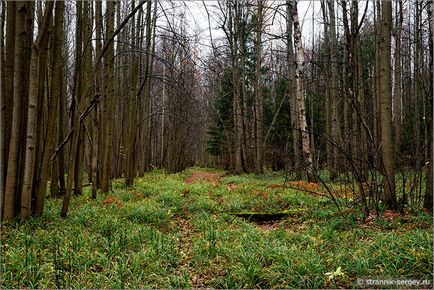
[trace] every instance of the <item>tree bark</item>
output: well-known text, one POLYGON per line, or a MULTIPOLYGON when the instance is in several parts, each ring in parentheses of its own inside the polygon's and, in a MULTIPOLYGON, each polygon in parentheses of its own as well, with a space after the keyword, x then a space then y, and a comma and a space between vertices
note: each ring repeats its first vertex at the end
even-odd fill
MULTIPOLYGON (((82 95, 80 98, 80 102, 91 103, 91 94, 89 89, 83 86, 85 85, 89 85, 89 80, 92 87, 96 84, 93 82, 95 75, 92 74, 93 61, 92 54, 93 46, 92 48, 93 30, 93 18, 91 6, 93 6, 93 1, 83 1, 83 39, 82 37, 83 45, 83 53, 81 66, 82 82, 82 95)), ((92 182, 92 172, 91 168, 92 158, 92 147, 94 143, 92 139, 94 126, 92 118, 82 121, 82 131, 80 152, 79 159, 76 170, 75 192, 78 194, 82 194, 83 181, 83 177, 86 165, 88 165, 89 171, 88 169, 89 182, 92 182), (86 163, 86 159, 88 159, 87 164, 86 163)), ((89 114, 92 116, 95 111, 89 114)))
MULTIPOLYGON (((151 0, 148 0, 147 4, 146 15, 146 49, 145 60, 144 67, 145 65, 144 86, 143 109, 143 117, 149 115, 150 109, 151 88, 152 68, 153 64, 152 63, 154 53, 155 45, 155 37, 156 15, 157 9, 155 0, 154 2, 154 12, 152 17, 151 12, 152 5, 151 0)), ((150 120, 146 120, 141 128, 142 132, 142 142, 144 150, 142 153, 143 162, 141 163, 142 168, 139 168, 139 174, 141 177, 146 169, 146 171, 150 170, 151 156, 150 136, 149 132, 150 120)))
POLYGON ((395 34, 395 52, 394 75, 394 89, 393 108, 393 112, 395 132, 395 155, 398 159, 400 155, 401 133, 401 104, 402 100, 401 89, 402 84, 401 75, 401 35, 403 19, 403 3, 400 1, 395 3, 398 10, 397 12, 395 34))
MULTIPOLYGON (((60 96, 61 90, 62 50, 61 52, 62 44, 62 38, 64 13, 65 5, 63 1, 57 1, 55 8, 55 20, 53 38, 53 47, 54 51, 53 56, 53 62, 51 79, 50 96, 48 107, 49 112, 56 112, 60 96)), ((49 166, 51 155, 52 157, 54 140, 53 140, 55 121, 56 117, 55 114, 49 114, 47 121, 47 129, 41 165, 41 171, 35 198, 35 206, 34 215, 38 216, 43 213, 46 189, 49 170, 49 166)))
MULTIPOLYGON (((100 152, 101 148, 100 143, 102 141, 101 137, 99 133, 101 131, 100 116, 100 111, 101 105, 97 104, 95 111, 93 112, 93 116, 92 143, 91 165, 92 187, 92 197, 96 199, 97 193, 98 185, 98 161, 101 161, 100 156, 100 152)), ((103 29, 102 16, 102 1, 96 1, 95 4, 96 45, 96 54, 97 56, 101 54, 102 46, 102 33, 103 29)), ((103 77, 101 68, 99 68, 97 73, 95 77, 95 88, 96 86, 95 94, 102 95, 102 81, 103 77)))
POLYGON ((339 161, 338 161, 340 138, 341 138, 339 122, 338 109, 338 101, 339 103, 338 92, 339 87, 338 80, 337 39, 336 32, 336 21, 334 5, 334 1, 327 1, 329 10, 329 18, 330 26, 328 32, 329 32, 330 50, 330 60, 331 64, 330 81, 331 82, 330 87, 331 116, 331 134, 332 140, 336 143, 333 147, 331 154, 331 165, 332 163, 331 179, 334 179, 339 168, 339 161))
POLYGON ((9 131, 9 115, 4 113, 10 108, 11 95, 4 95, 6 91, 5 86, 6 77, 5 76, 5 42, 3 41, 5 38, 5 34, 6 2, 1 1, 1 6, 0 36, 1 41, 0 44, 0 88, 2 95, 0 98, 0 108, 1 112, 0 123, 0 145, 1 149, 0 156, 0 220, 1 220, 3 204, 4 181, 4 177, 5 177, 3 168, 5 167, 6 159, 6 152, 7 143, 5 140, 6 131, 9 131))
MULTIPOLYGON (((46 8, 38 36, 32 47, 31 55, 30 68, 28 113, 27 122, 27 129, 25 153, 24 167, 23 186, 21 192, 21 206, 20 215, 21 219, 25 219, 30 216, 31 208, 32 191, 34 188, 34 180, 35 168, 34 164, 36 151, 34 150, 37 142, 36 129, 38 120, 37 119, 38 98, 39 88, 43 86, 43 84, 39 83, 40 77, 40 66, 45 67, 47 62, 42 62, 42 58, 46 61, 46 57, 43 54, 48 52, 44 48, 49 37, 52 13, 54 5, 54 2, 48 2, 46 8)), ((52 111, 54 116, 56 111, 52 111)))
MULTIPOLYGON (((127 117, 126 144, 125 148, 126 152, 125 179, 126 186, 133 186, 134 180, 136 173, 136 145, 135 147, 137 132, 137 104, 138 106, 137 97, 137 92, 138 66, 138 61, 136 52, 132 51, 130 56, 131 60, 130 67, 131 67, 130 78, 128 107, 127 110, 127 117)), ((136 28, 135 17, 133 17, 132 20, 130 37, 133 47, 137 47, 136 41, 138 38, 136 35, 136 28)), ((139 34, 139 30, 137 27, 137 31, 139 34)), ((134 1, 133 4, 134 7, 134 1)))
MULTIPOLYGON (((330 173, 330 179, 334 179, 336 174, 334 169, 333 148, 332 135, 332 95, 334 88, 332 89, 331 74, 325 73, 326 89, 326 97, 325 101, 326 113, 326 123, 325 130, 326 136, 325 140, 326 144, 326 164, 328 169, 330 173)), ((330 35, 331 37, 330 29, 331 23, 329 14, 331 13, 329 6, 326 6, 326 1, 322 0, 321 5, 323 15, 324 29, 324 42, 328 55, 330 55, 330 58, 325 60, 325 65, 326 69, 330 68, 332 60, 331 46, 330 35)), ((334 5, 335 2, 327 1, 327 3, 334 5)))
MULTIPOLYGON (((287 51, 288 71, 288 91, 290 103, 290 113, 292 140, 292 151, 293 155, 292 158, 294 167, 298 167, 297 165, 297 161, 300 156, 299 127, 298 116, 299 112, 297 104, 297 96, 295 82, 295 59, 293 45, 293 22, 292 18, 293 8, 293 4, 294 4, 292 0, 287 0, 286 4, 287 8, 287 45, 288 53, 287 51)), ((296 172, 298 178, 300 178, 299 169, 296 172)))
POLYGON ((255 111, 256 119, 255 117, 256 129, 256 156, 255 169, 258 174, 263 174, 263 162, 264 148, 265 144, 263 138, 263 107, 262 84, 261 68, 262 60, 262 36, 263 14, 263 0, 257 0, 257 11, 256 26, 255 55, 256 64, 255 71, 255 89, 254 87, 255 95, 255 111))
POLYGON ((297 2, 293 0, 293 7, 292 16, 294 31, 294 40, 296 48, 296 71, 295 75, 297 98, 297 104, 299 112, 298 117, 302 138, 302 146, 303 156, 305 164, 307 171, 307 175, 309 182, 314 180, 311 170, 312 170, 312 156, 310 146, 310 142, 309 133, 307 130, 306 114, 305 105, 305 98, 303 88, 304 64, 304 49, 302 43, 301 34, 301 30, 298 15, 297 2))
MULTIPOLYGON (((60 92, 58 107, 59 105, 58 128, 58 134, 59 146, 63 141, 65 134, 66 117, 65 114, 66 104, 67 86, 66 75, 65 71, 66 69, 64 64, 67 58, 65 55, 67 50, 65 48, 65 38, 63 37, 62 53, 63 63, 62 61, 63 67, 60 72, 61 76, 60 75, 61 82, 60 87, 61 85, 61 94, 60 92)), ((66 190, 65 181, 65 172, 66 168, 65 159, 65 150, 63 147, 59 152, 57 158, 58 158, 59 180, 59 195, 64 195, 66 190)))
POLYGON ((428 137, 428 148, 429 155, 428 162, 428 166, 426 174, 427 175, 426 179, 427 181, 426 190, 424 198, 424 207, 433 212, 433 84, 434 80, 433 61, 433 56, 434 50, 433 46, 434 26, 434 4, 432 0, 430 0, 427 7, 428 11, 429 29, 429 50, 430 54, 429 61, 429 70, 430 74, 429 81, 430 85, 428 94, 427 111, 428 137))
MULTIPOLYGON (((103 165, 101 185, 101 189, 102 193, 108 193, 109 189, 109 184, 111 176, 111 159, 113 139, 113 115, 114 93, 114 45, 112 41, 108 46, 106 51, 105 62, 107 74, 106 87, 106 98, 104 106, 105 123, 104 121, 105 129, 105 145, 103 157, 103 165)), ((108 15, 106 25, 106 35, 112 35, 114 31, 114 21, 115 3, 111 1, 107 1, 107 11, 108 15)))
POLYGON ((421 94, 423 89, 421 85, 422 79, 423 78, 421 73, 423 64, 422 63, 423 59, 422 44, 422 10, 420 7, 422 6, 422 2, 416 1, 414 4, 416 9, 415 16, 414 32, 415 40, 414 38, 415 43, 414 54, 415 52, 414 61, 414 127, 414 141, 415 151, 416 171, 419 171, 421 169, 423 157, 421 145, 421 104, 422 98, 421 94))
POLYGON ((238 174, 242 172, 242 134, 241 130, 243 130, 242 117, 241 99, 240 92, 239 67, 238 58, 239 60, 238 51, 238 11, 238 7, 239 3, 237 1, 233 3, 234 7, 233 8, 231 3, 228 4, 229 12, 229 38, 231 54, 232 83, 233 85, 233 107, 234 129, 235 143, 234 141, 235 161, 234 173, 238 174))
MULTIPOLYGON (((375 57, 376 55, 375 68, 375 101, 373 102, 375 106, 374 110, 377 116, 375 126, 376 124, 376 129, 374 133, 376 134, 376 147, 380 149, 381 139, 381 130, 382 132, 381 124, 382 126, 381 117, 381 90, 380 86, 381 78, 381 51, 382 53, 381 46, 381 14, 381 1, 376 1, 376 9, 377 9, 375 18, 376 22, 376 50, 375 57)), ((377 164, 378 160, 375 157, 375 163, 377 164)))
POLYGON ((381 52, 380 67, 380 73, 381 115, 381 146, 384 175, 384 190, 385 200, 388 207, 393 210, 397 209, 397 204, 395 190, 395 171, 392 132, 392 93, 391 70, 391 35, 392 13, 392 3, 389 1, 385 1, 381 3, 381 39, 380 48, 381 52))
MULTIPOLYGON (((84 86, 86 79, 84 75, 85 71, 86 62, 84 58, 85 52, 87 28, 86 25, 87 19, 87 14, 89 2, 87 1, 76 1, 76 8, 77 13, 76 24, 76 50, 75 52, 76 56, 75 63, 76 61, 74 81, 75 79, 74 103, 75 107, 74 108, 73 120, 75 119, 74 115, 80 114, 79 108, 82 103, 86 102, 86 97, 84 93, 86 89, 84 86)), ((74 193, 78 195, 82 193, 82 186, 85 144, 85 136, 84 125, 80 122, 80 134, 79 136, 77 153, 74 170, 74 193)))
POLYGON ((22 133, 26 128, 27 122, 23 116, 23 112, 27 118, 27 112, 26 114, 28 99, 30 58, 32 37, 33 33, 33 2, 23 2, 16 3, 16 17, 14 61, 13 106, 10 141, 7 165, 7 172, 4 197, 4 207, 3 218, 6 220, 14 218, 18 213, 19 203, 21 178, 20 174, 21 162, 21 158, 23 146, 22 133))
POLYGON ((7 11, 5 43, 5 50, 4 63, 2 63, 2 67, 4 70, 4 76, 9 76, 8 78, 4 77, 4 92, 2 95, 1 100, 1 149, 0 172, 1 176, 0 183, 0 197, 2 202, 0 204, 0 210, 4 213, 5 195, 4 197, 5 192, 6 178, 9 150, 11 131, 12 116, 11 112, 13 108, 14 84, 14 68, 15 46, 15 33, 16 11, 16 2, 12 1, 8 1, 6 6, 7 11))

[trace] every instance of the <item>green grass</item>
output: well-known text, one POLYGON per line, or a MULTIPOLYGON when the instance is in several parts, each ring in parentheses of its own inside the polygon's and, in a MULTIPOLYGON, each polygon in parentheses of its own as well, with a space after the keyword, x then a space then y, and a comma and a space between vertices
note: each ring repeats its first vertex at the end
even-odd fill
POLYGON ((201 172, 224 174, 218 170, 193 168, 179 174, 167 175, 160 171, 153 171, 138 179, 134 188, 125 188, 121 179, 113 182, 114 191, 109 198, 117 202, 106 204, 108 196, 100 195, 94 201, 87 190, 82 196, 73 197, 68 218, 60 219, 61 200, 47 199, 46 209, 42 217, 24 222, 3 223, 0 288, 177 288, 200 287, 227 288, 355 288, 357 278, 404 278, 432 279, 433 257, 432 217, 422 212, 392 220, 378 218, 368 225, 362 224, 358 213, 352 211, 340 216, 336 208, 328 199, 285 188, 275 188, 269 185, 283 183, 285 177, 277 173, 268 173, 262 176, 248 175, 222 177, 218 185, 202 181, 186 183, 186 179, 194 173, 201 172), (229 214, 235 211, 284 211, 294 212, 286 218, 273 224, 259 225, 229 214), (340 266, 342 274, 329 279, 327 273, 336 272, 340 266))

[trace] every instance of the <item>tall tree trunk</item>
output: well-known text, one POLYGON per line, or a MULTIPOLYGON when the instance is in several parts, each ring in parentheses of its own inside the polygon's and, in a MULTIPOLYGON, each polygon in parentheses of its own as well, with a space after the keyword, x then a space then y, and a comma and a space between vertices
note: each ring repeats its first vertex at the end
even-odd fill
MULTIPOLYGON (((84 85, 86 81, 85 74, 85 70, 86 62, 84 58, 85 52, 87 29, 86 24, 89 1, 77 1, 76 4, 77 17, 76 22, 76 52, 75 80, 75 88, 74 97, 75 103, 74 114, 80 114, 79 109, 78 109, 83 102, 86 102, 86 96, 83 95, 85 90, 84 85)), ((82 194, 82 186, 85 144, 85 132, 83 124, 80 121, 80 132, 77 153, 74 170, 74 194, 82 194)), ((76 118, 73 115, 73 120, 76 118)))
POLYGON ((3 207, 5 203, 5 192, 6 176, 8 160, 11 131, 12 116, 11 112, 13 108, 14 84, 14 73, 15 42, 16 2, 13 1, 8 1, 6 6, 7 11, 5 43, 5 50, 4 63, 1 64, 4 71, 4 90, 1 99, 0 97, 1 107, 1 145, 0 176, 0 197, 1 201, 0 206, 0 210, 3 214, 4 209, 3 207), (7 79, 5 75, 9 76, 7 79))
POLYGON ((233 107, 234 129, 235 143, 234 141, 235 161, 234 173, 241 173, 242 169, 242 134, 241 130, 243 130, 242 113, 242 108, 240 92, 239 68, 238 55, 238 40, 239 29, 238 25, 239 17, 238 8, 239 3, 237 1, 233 3, 229 3, 229 35, 231 55, 232 82, 233 86, 233 107))
POLYGON ((401 104, 402 100, 401 91, 402 82, 401 77, 401 35, 403 19, 403 3, 400 1, 396 2, 397 12, 395 34, 395 52, 394 75, 394 87, 393 110, 395 133, 395 155, 398 159, 400 156, 401 132, 401 104))
MULTIPOLYGON (((93 65, 92 51, 93 49, 92 45, 93 33, 93 17, 92 13, 93 1, 83 1, 83 55, 81 67, 82 78, 83 82, 82 87, 82 94, 80 102, 87 104, 91 103, 91 98, 90 89, 84 86, 89 84, 93 87, 95 84, 93 81, 95 76, 92 71, 93 65)), ((91 138, 93 134, 92 130, 94 125, 91 117, 96 110, 90 114, 90 118, 82 122, 81 150, 79 158, 79 162, 77 165, 77 179, 75 182, 75 193, 82 194, 83 179, 85 164, 85 160, 88 159, 88 171, 89 181, 92 182, 92 169, 91 171, 92 150, 93 142, 91 138)))
POLYGON ((4 183, 4 172, 3 168, 5 167, 6 159, 6 153, 5 155, 6 147, 5 134, 9 129, 9 115, 4 113, 10 108, 9 104, 11 99, 11 95, 4 96, 5 92, 5 83, 6 79, 5 74, 5 42, 3 41, 5 38, 5 30, 6 6, 6 2, 1 2, 1 4, 0 38, 1 39, 0 44, 0 88, 2 95, 0 98, 0 108, 1 112, 0 123, 0 144, 1 148, 0 157, 0 221, 2 216, 3 201, 4 183))
POLYGON ((257 15, 255 48, 255 59, 256 59, 254 91, 255 91, 255 111, 256 119, 255 117, 256 129, 256 163, 255 161, 256 172, 260 174, 263 173, 263 154, 265 144, 263 138, 263 107, 262 84, 261 74, 262 52, 262 36, 263 14, 263 0, 257 0, 257 15))
MULTIPOLYGON (((56 112, 61 92, 62 60, 62 37, 64 13, 65 5, 63 1, 57 1, 55 8, 55 17, 53 47, 54 51, 53 56, 53 61, 51 78, 50 97, 48 108, 49 112, 56 112)), ((34 215, 38 216, 42 214, 43 212, 49 169, 50 158, 51 158, 53 151, 55 123, 56 118, 55 114, 49 114, 47 121, 47 129, 41 165, 41 171, 35 198, 35 206, 34 215)))
MULTIPOLYGON (((133 186, 134 180, 136 173, 136 145, 135 147, 137 132, 137 92, 138 66, 138 61, 136 52, 132 51, 130 56, 131 60, 130 87, 128 105, 127 111, 128 113, 126 117, 127 119, 126 145, 125 147, 126 151, 126 155, 125 178, 126 186, 133 186)), ((136 28, 135 17, 132 17, 131 32, 130 38, 134 48, 137 46, 136 40, 139 38, 136 35, 136 28)), ((140 30, 137 28, 138 34, 140 30)), ((133 4, 134 7, 134 1, 133 4)))
MULTIPOLYGON (((376 114, 376 119, 374 124, 375 126, 374 133, 376 138, 374 138, 376 142, 375 143, 376 148, 380 149, 381 139, 381 124, 382 126, 381 117, 381 92, 380 88, 381 68, 381 52, 382 52, 380 47, 381 43, 381 2, 376 0, 376 14, 375 19, 376 35, 375 66, 375 98, 373 102, 374 106, 374 111, 376 114)), ((377 153, 374 160, 376 166, 378 162, 377 153)))
POLYGON ((423 2, 415 1, 414 4, 416 8, 415 17, 414 33, 415 37, 414 62, 414 125, 414 141, 415 151, 416 171, 420 171, 422 164, 423 156, 421 148, 421 102, 422 100, 421 93, 423 89, 421 85, 422 79, 423 78, 421 73, 423 64, 422 63, 423 56, 422 47, 422 11, 421 7, 423 2))
POLYGON ((303 88, 304 64, 304 49, 302 43, 301 34, 301 30, 298 15, 297 2, 293 0, 293 7, 292 16, 294 31, 294 40, 296 48, 296 72, 295 77, 297 92, 297 103, 299 112, 298 117, 300 127, 302 136, 302 148, 304 160, 307 171, 307 175, 309 182, 314 180, 312 173, 312 156, 310 146, 310 142, 309 133, 307 130, 306 114, 305 105, 305 98, 303 88))
MULTIPOLYGON (((357 151, 352 149, 357 146, 354 133, 355 125, 352 121, 354 120, 353 112, 355 108, 354 85, 354 71, 355 73, 354 64, 354 41, 353 37, 354 31, 350 30, 350 25, 348 19, 347 4, 346 0, 341 2, 343 13, 343 18, 344 34, 346 39, 345 44, 345 72, 344 76, 346 85, 345 88, 346 103, 347 107, 345 119, 345 133, 348 139, 353 141, 347 142, 345 149, 352 158, 351 162, 355 164, 355 160, 357 151)), ((348 164, 349 168, 352 166, 348 164)))
MULTIPOLYGON (((65 135, 66 119, 65 113, 66 105, 67 86, 66 75, 65 70, 66 72, 66 67, 65 64, 60 72, 61 75, 60 78, 61 82, 60 87, 61 85, 61 91, 58 102, 59 110, 58 109, 59 114, 58 119, 58 138, 59 142, 58 145, 60 145, 63 140, 65 135)), ((59 177, 59 195, 64 195, 66 190, 65 181, 65 171, 66 167, 65 160, 65 146, 59 152, 57 156, 58 161, 59 177)), ((62 59, 65 60, 61 63, 64 64, 64 61, 68 58, 64 55, 66 54, 66 50, 64 45, 62 45, 62 59)), ((66 43, 65 39, 63 37, 63 43, 66 43)))
POLYGON ((428 95, 427 111, 428 137, 427 135, 428 141, 429 155, 426 182, 426 190, 424 198, 424 207, 433 212, 433 84, 434 80, 433 61, 433 56, 434 50, 433 46, 434 26, 434 4, 432 0, 430 0, 427 9, 428 9, 429 31, 429 49, 430 55, 429 59, 430 85, 428 95))
POLYGON ((364 125, 366 121, 365 92, 364 78, 363 73, 364 69, 360 35, 360 25, 358 21, 359 17, 358 8, 358 1, 353 1, 352 4, 353 8, 352 27, 354 38, 354 63, 353 67, 354 71, 354 92, 356 95, 354 102, 354 115, 353 119, 355 127, 354 130, 355 134, 356 146, 354 146, 355 150, 355 157, 359 160, 358 165, 361 171, 362 178, 366 180, 366 174, 368 155, 366 127, 364 125))
POLYGON ((392 133, 392 92, 391 69, 391 35, 392 13, 392 3, 389 1, 385 1, 381 3, 381 40, 380 47, 381 51, 380 68, 380 82, 381 104, 381 146, 384 174, 384 188, 385 200, 388 207, 393 210, 397 209, 397 204, 395 190, 395 170, 392 133))
POLYGON ((239 65, 240 71, 240 124, 239 131, 241 142, 241 147, 242 171, 246 172, 251 170, 249 154, 248 149, 248 143, 251 143, 247 139, 247 134, 250 132, 249 127, 249 123, 247 119, 248 115, 248 110, 247 105, 248 101, 246 80, 247 79, 246 72, 246 62, 247 58, 246 53, 246 29, 242 23, 241 14, 242 4, 239 7, 239 14, 237 18, 238 25, 239 29, 238 28, 239 37, 240 51, 239 55, 240 61, 239 65))
MULTIPOLYGON (((290 103, 290 113, 292 140, 293 165, 298 168, 296 160, 300 157, 299 132, 299 127, 298 116, 299 112, 297 104, 297 95, 295 83, 295 59, 293 47, 293 22, 292 18, 293 8, 293 4, 294 4, 292 0, 287 0, 286 4, 287 8, 287 47, 288 77, 288 91, 290 103)), ((296 172, 298 178, 300 178, 298 169, 296 172)))
POLYGON ((360 168, 360 164, 359 160, 361 160, 360 155, 361 148, 360 127, 360 119, 357 113, 358 109, 359 89, 359 78, 358 71, 360 51, 360 38, 357 32, 358 20, 358 1, 351 1, 350 12, 350 25, 349 29, 351 32, 347 35, 352 40, 348 42, 348 48, 351 52, 351 61, 350 66, 348 70, 352 80, 349 80, 349 86, 351 86, 351 90, 350 97, 352 113, 351 120, 352 120, 351 139, 351 154, 355 164, 360 168))
MULTIPOLYGON (((151 12, 152 4, 151 0, 147 0, 146 19, 146 50, 144 68, 145 66, 144 85, 143 110, 143 118, 149 115, 150 111, 151 86, 152 70, 152 64, 153 52, 155 45, 155 30, 156 12, 157 10, 156 3, 154 3, 154 10, 153 17, 151 12)), ((141 129, 142 131, 143 141, 142 139, 144 151, 142 155, 144 161, 139 170, 139 174, 142 175, 144 170, 150 170, 151 157, 151 153, 149 128, 151 119, 147 119, 144 123, 141 129)))
MULTIPOLYGON (((137 166, 137 170, 136 174, 140 177, 144 176, 145 168, 145 157, 144 138, 145 138, 144 134, 143 123, 140 125, 138 125, 137 132, 136 147, 136 151, 137 161, 136 159, 137 166)), ((140 49, 144 48, 143 44, 144 42, 146 47, 145 37, 146 25, 147 20, 145 15, 140 10, 138 20, 138 31, 137 33, 138 37, 137 44, 140 49)), ((140 86, 137 93, 138 105, 138 115, 137 117, 138 121, 143 120, 144 116, 144 101, 143 103, 144 95, 143 88, 145 85, 145 79, 141 80, 139 76, 137 82, 142 84, 140 86)), ((145 57, 142 56, 142 53, 139 53, 139 58, 138 63, 140 67, 144 66, 144 62, 145 57)), ((145 68, 146 71, 146 65, 145 68)))
POLYGON ((22 136, 26 129, 27 121, 23 116, 28 117, 26 112, 28 100, 29 77, 31 46, 33 31, 33 11, 34 3, 30 1, 26 2, 16 2, 15 52, 14 61, 14 81, 13 96, 14 94, 12 117, 10 142, 8 155, 6 180, 4 198, 4 207, 3 218, 6 220, 14 218, 18 213, 17 209, 19 203, 21 178, 20 173, 23 144, 22 136))
MULTIPOLYGON (((328 169, 330 173, 330 178, 334 179, 336 174, 334 168, 333 149, 334 145, 331 139, 332 139, 332 93, 334 89, 330 86, 332 86, 331 78, 331 74, 325 73, 326 89, 326 97, 325 101, 326 111, 326 127, 325 125, 326 136, 325 140, 326 144, 326 164, 328 169)), ((330 30, 330 26, 331 26, 329 18, 330 9, 326 4, 324 0, 321 0, 321 7, 323 15, 324 31, 324 42, 327 52, 330 57, 329 59, 326 59, 325 63, 326 69, 331 68, 331 53, 330 30)), ((334 2, 327 1, 334 6, 334 2)))
POLYGON ((331 175, 331 179, 334 179, 339 168, 339 161, 338 161, 340 138, 340 129, 338 117, 338 101, 339 103, 338 92, 339 87, 338 80, 337 50, 336 22, 334 3, 333 1, 327 1, 329 10, 329 21, 330 25, 329 29, 330 53, 331 70, 330 77, 330 91, 331 113, 331 136, 332 140, 336 143, 333 147, 331 155, 332 160, 331 161, 332 166, 331 175))
POLYGON ((4 140, 3 132, 7 130, 9 120, 7 114, 5 117, 4 112, 8 108, 7 101, 11 100, 11 96, 4 97, 3 95, 5 92, 5 83, 6 79, 5 72, 5 33, 6 11, 6 2, 1 0, 0 5, 1 9, 0 14, 0 68, 0 89, 2 93, 2 97, 0 99, 0 107, 1 111, 0 126, 1 131, 0 132, 1 136, 0 140, 1 144, 0 161, 1 162, 0 167, 0 212, 1 212, 3 193, 3 166, 5 160, 3 152, 6 150, 6 143, 4 140))
MULTIPOLYGON (((100 104, 97 104, 96 108, 93 113, 92 118, 93 118, 92 141, 91 167, 92 183, 92 197, 96 198, 97 194, 98 184, 98 161, 101 161, 99 152, 101 148, 100 143, 102 141, 100 137, 99 131, 101 131, 101 125, 99 121, 100 109, 100 104)), ((102 16, 102 1, 95 1, 95 14, 96 36, 96 54, 98 57, 101 53, 102 47, 102 33, 103 29, 102 16)), ((95 93, 97 95, 102 95, 102 81, 103 77, 101 68, 98 68, 98 71, 95 77, 96 90, 95 93)))
MULTIPOLYGON (((38 36, 32 47, 31 54, 30 68, 29 85, 30 83, 29 93, 27 124, 26 144, 25 151, 23 184, 21 192, 21 208, 20 213, 21 219, 25 219, 30 216, 31 206, 32 192, 34 188, 34 180, 35 168, 34 163, 36 156, 35 148, 37 140, 36 132, 37 124, 37 115, 39 88, 43 86, 43 84, 38 82, 45 79, 41 79, 39 74, 41 66, 46 66, 46 58, 43 54, 48 52, 44 48, 48 42, 50 30, 52 13, 54 5, 54 2, 48 2, 46 8, 38 36)), ((55 115, 55 109, 52 114, 55 115)))
MULTIPOLYGON (((106 84, 105 82, 106 90, 106 98, 104 106, 105 144, 103 159, 103 165, 101 185, 101 189, 102 193, 108 193, 109 189, 109 184, 111 176, 111 164, 113 137, 113 124, 114 90, 114 45, 112 41, 108 46, 106 52, 105 60, 107 75, 106 84)), ((109 36, 113 34, 114 30, 114 21, 115 3, 111 1, 107 1, 107 11, 108 15, 106 25, 106 35, 109 36)))

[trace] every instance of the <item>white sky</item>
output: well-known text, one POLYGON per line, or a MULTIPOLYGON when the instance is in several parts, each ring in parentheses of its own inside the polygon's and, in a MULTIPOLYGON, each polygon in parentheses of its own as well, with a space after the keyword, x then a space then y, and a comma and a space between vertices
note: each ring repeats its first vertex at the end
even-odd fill
MULTIPOLYGON (((203 3, 205 2, 211 15, 211 24, 212 28, 215 28, 217 24, 212 18, 216 11, 211 7, 216 4, 216 1, 210 0, 200 1, 202 0, 191 0, 185 2, 190 12, 185 15, 188 17, 190 28, 197 26, 203 32, 202 36, 209 40, 208 20, 205 8, 203 3)), ((302 34, 305 41, 312 38, 312 17, 316 17, 315 21, 319 21, 320 13, 320 1, 298 1, 298 11, 302 26, 302 34)), ((223 37, 225 33, 220 29, 212 29, 213 38, 223 37)), ((267 3, 274 6, 287 1, 281 0, 271 0, 267 3)), ((281 29, 275 22, 275 27, 271 28, 273 31, 281 29)), ((319 28, 316 26, 314 30, 319 28)), ((318 31, 314 31, 316 35, 318 31)), ((284 26, 283 29, 287 29, 284 26)))
MULTIPOLYGON (((218 13, 218 8, 216 9, 217 0, 191 0, 187 1, 175 0, 172 2, 179 7, 175 9, 181 11, 186 7, 186 13, 187 25, 191 31, 201 31, 200 42, 206 46, 210 44, 209 38, 208 18, 204 7, 204 3, 206 4, 210 13, 211 21, 212 35, 213 39, 224 37, 224 33, 221 29, 217 29, 216 13, 218 13)), ((322 33, 323 26, 322 23, 322 17, 321 4, 319 0, 300 0, 297 5, 299 17, 302 25, 302 34, 304 45, 309 48, 312 45, 313 33, 317 39, 319 33, 322 33)), ((269 28, 273 33, 283 33, 286 29, 285 24, 275 20, 274 26, 269 28)), ((358 1, 359 5, 359 18, 360 20, 365 9, 366 1, 358 1)), ((286 2, 286 0, 268 0, 266 5, 276 6, 286 2)), ((335 5, 335 12, 341 14, 340 4, 338 6, 338 1, 334 1, 335 5)), ((281 6, 282 12, 284 12, 285 8, 281 6)), ((165 5, 169 3, 164 1, 165 5)))

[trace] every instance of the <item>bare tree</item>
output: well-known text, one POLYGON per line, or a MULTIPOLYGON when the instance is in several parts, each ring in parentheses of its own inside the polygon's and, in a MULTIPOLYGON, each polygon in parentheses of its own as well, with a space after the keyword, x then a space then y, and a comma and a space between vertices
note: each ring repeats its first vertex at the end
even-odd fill
POLYGON ((10 76, 14 75, 15 40, 16 3, 17 2, 11 1, 6 3, 7 16, 6 23, 4 58, 4 62, 1 64, 4 71, 4 81, 3 79, 4 90, 1 99, 1 135, 1 172, 1 182, 1 197, 3 197, 5 190, 6 175, 9 151, 9 143, 11 132, 11 128, 12 114, 10 113, 13 106, 13 96, 14 94, 13 77, 6 78, 6 75, 10 76))
MULTIPOLYGON (((36 131, 37 123, 38 89, 45 84, 39 82, 40 78, 39 74, 40 70, 40 66, 46 66, 46 62, 41 61, 46 59, 43 54, 48 52, 44 48, 49 38, 52 14, 54 2, 47 3, 41 26, 36 40, 32 47, 30 65, 30 74, 29 81, 30 85, 29 92, 28 113, 27 120, 27 133, 24 166, 23 186, 21 192, 21 208, 20 215, 23 220, 30 216, 31 208, 31 202, 32 192, 35 188, 34 181, 35 168, 34 163, 36 157, 35 144, 37 141, 36 131)), ((55 115, 52 115, 51 119, 55 119, 55 115)))
POLYGON ((428 11, 429 31, 429 50, 430 54, 429 61, 430 83, 428 95, 427 110, 428 135, 427 137, 428 141, 427 143, 428 149, 428 163, 426 177, 426 189, 424 198, 424 202, 423 206, 428 209, 432 212, 433 210, 433 81, 434 83, 433 59, 434 47, 433 49, 434 23, 434 4, 432 0, 430 0, 427 7, 428 11))
POLYGON ((261 69, 262 59, 262 40, 263 18, 263 4, 264 6, 263 0, 258 0, 257 3, 256 29, 255 50, 255 61, 256 61, 254 90, 255 92, 255 103, 256 141, 256 160, 255 165, 257 173, 263 173, 263 149, 264 145, 263 136, 263 106, 262 83, 261 69))
POLYGON ((15 45, 13 88, 14 100, 12 113, 10 142, 8 155, 6 180, 3 204, 3 218, 7 220, 15 217, 18 213, 16 209, 20 202, 19 193, 21 182, 21 176, 22 164, 20 163, 23 147, 23 132, 26 132, 27 118, 27 110, 29 82, 30 55, 33 31, 33 14, 34 2, 22 2, 16 3, 15 37, 16 42, 15 45))
MULTIPOLYGON (((103 193, 107 193, 109 189, 109 183, 111 175, 110 169, 111 167, 111 159, 113 139, 113 115, 114 93, 114 46, 112 41, 107 48, 105 64, 106 68, 105 69, 107 76, 106 82, 104 112, 104 123, 105 145, 103 159, 102 177, 101 184, 101 190, 103 193)), ((114 31, 114 21, 115 3, 110 0, 107 4, 107 9, 108 17, 106 23, 106 35, 112 35, 114 31)))
POLYGON ((385 181, 384 182, 384 191, 386 203, 390 209, 397 209, 397 205, 395 189, 395 170, 392 133, 392 92, 391 69, 391 36, 392 14, 392 2, 381 2, 381 40, 380 47, 381 51, 380 68, 380 82, 381 104, 381 141, 382 157, 385 181))
POLYGON ((306 113, 304 101, 305 99, 303 87, 304 63, 304 48, 302 44, 300 24, 298 16, 297 2, 294 0, 292 6, 292 18, 294 29, 294 41, 296 49, 296 71, 295 76, 297 99, 298 115, 298 119, 301 131, 302 139, 302 148, 305 165, 307 169, 308 180, 313 180, 312 171, 312 156, 310 146, 310 138, 308 130, 307 131, 306 113))
POLYGON ((403 18, 403 2, 396 2, 396 6, 397 10, 396 15, 395 38, 395 45, 394 68, 394 89, 393 108, 393 112, 395 132, 395 153, 398 158, 400 154, 401 134, 401 113, 401 104, 402 100, 401 91, 402 82, 401 77, 401 37, 403 18))

